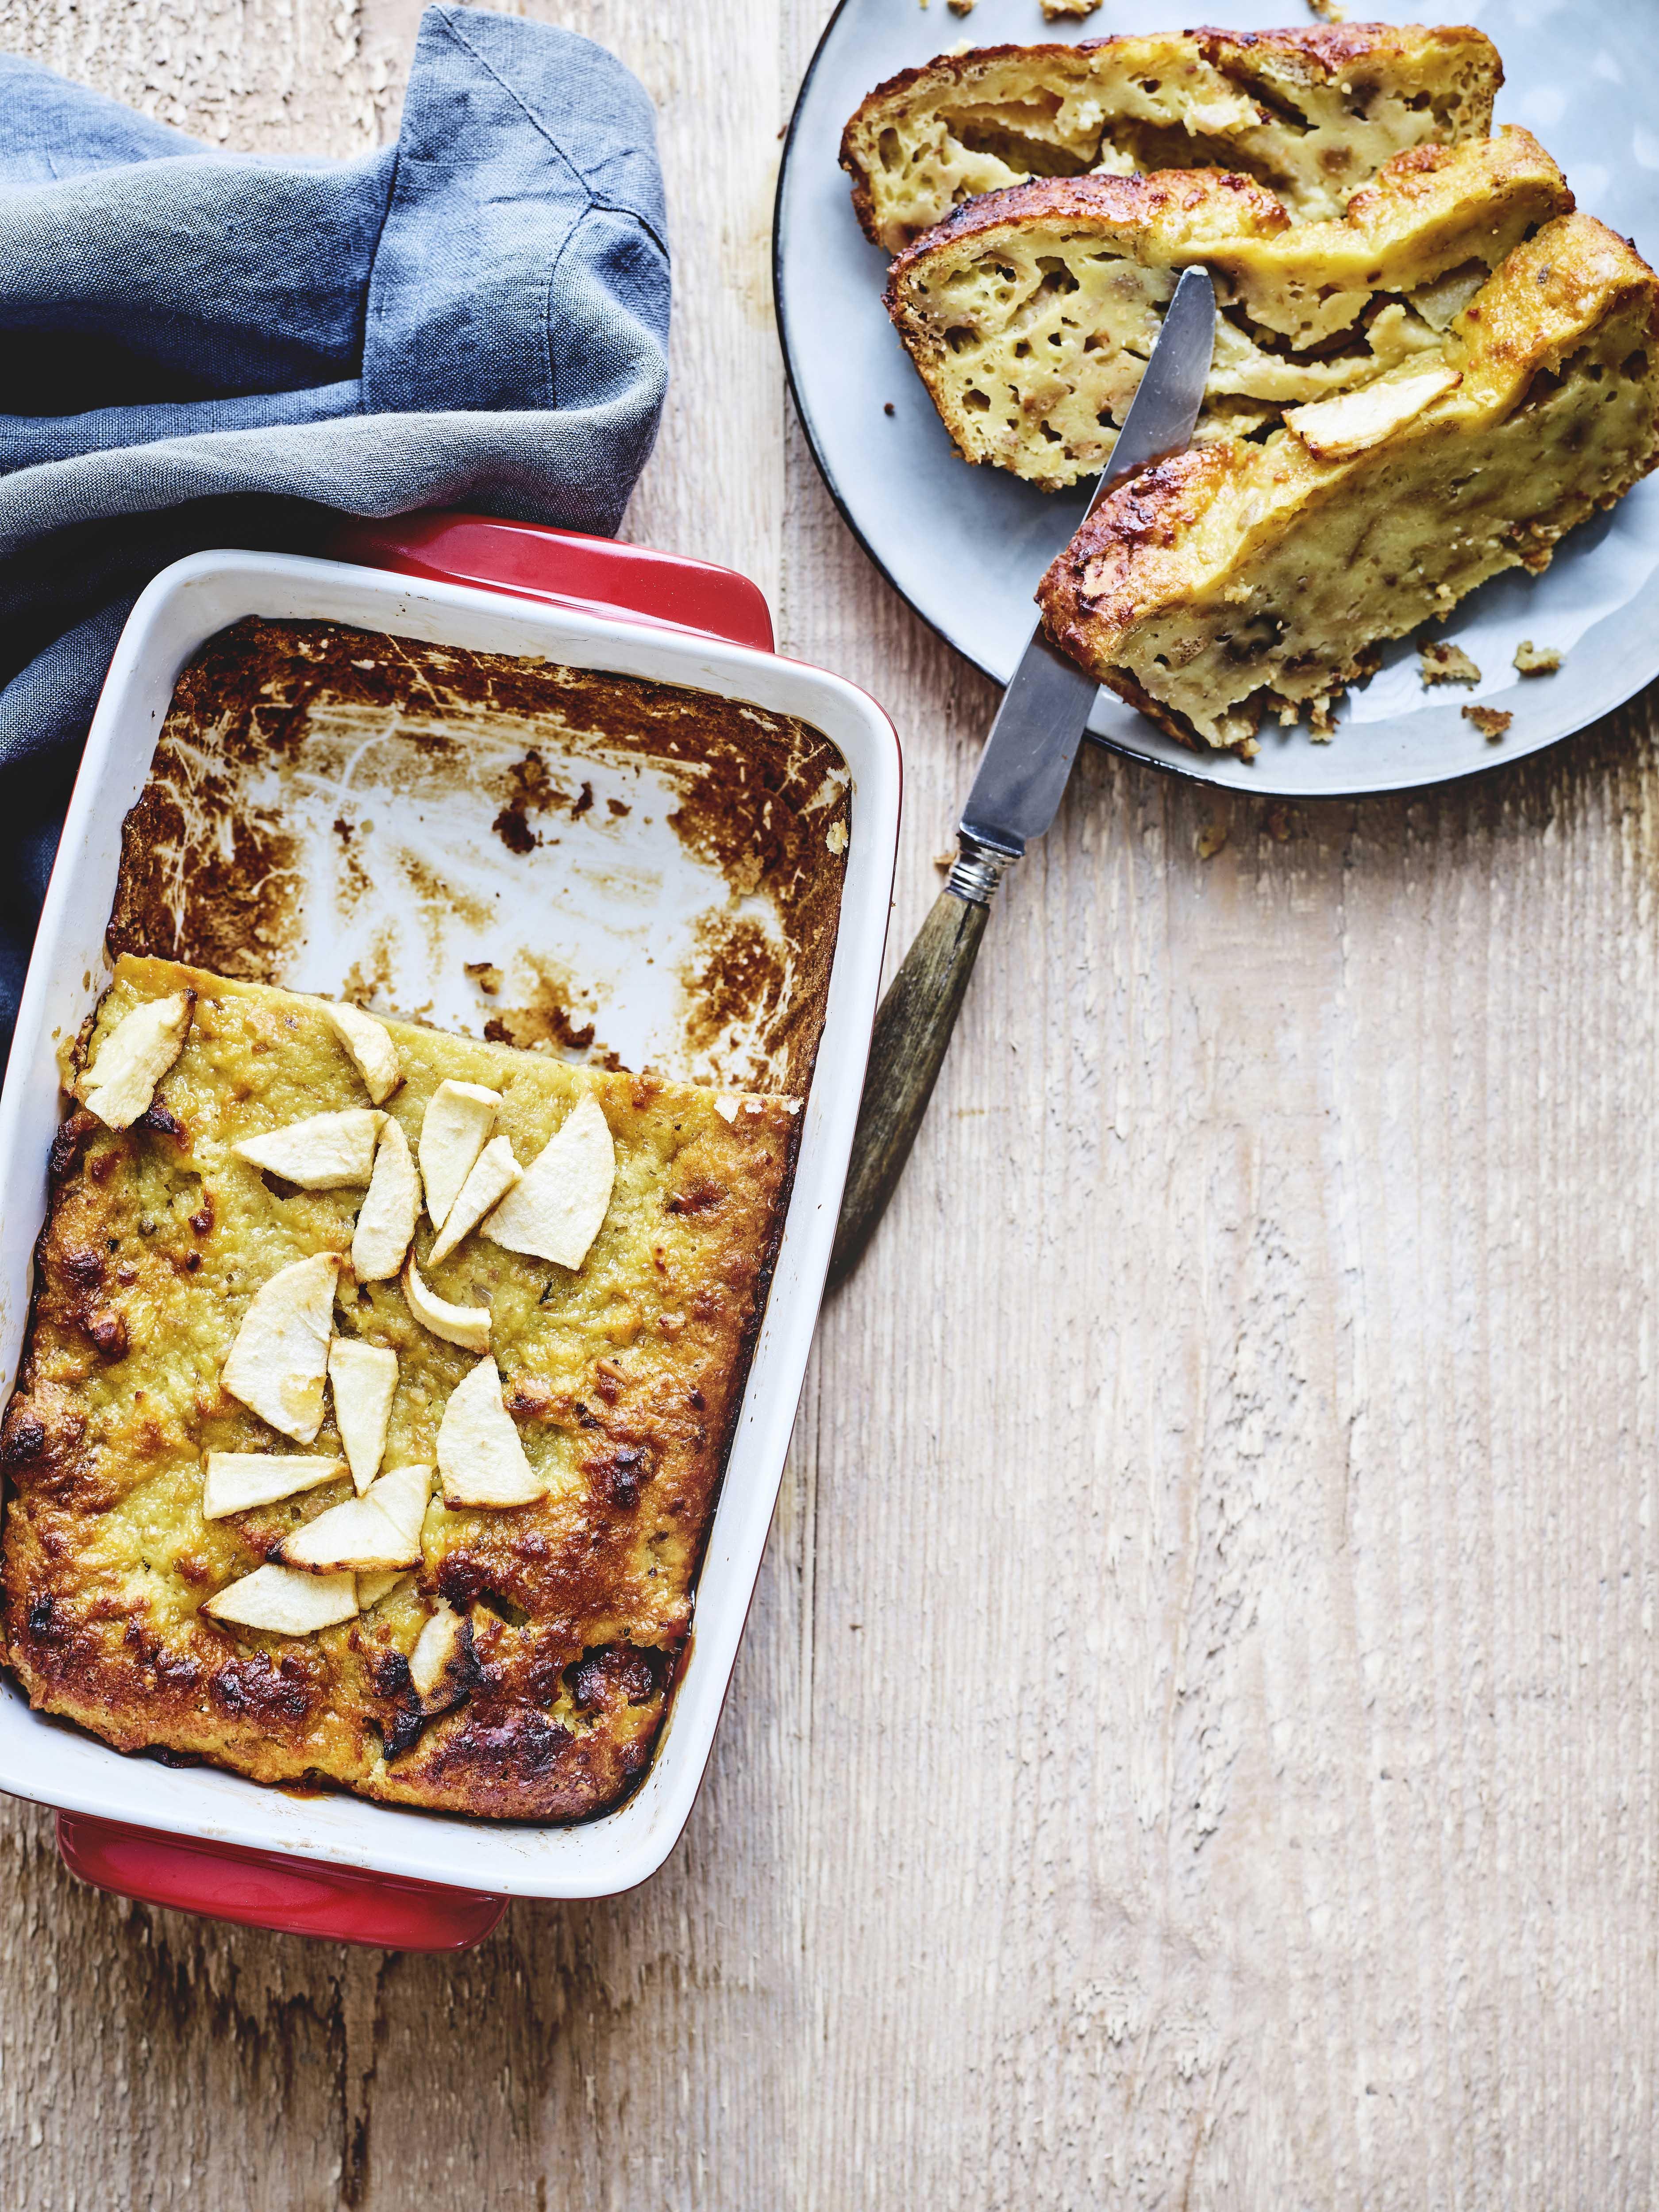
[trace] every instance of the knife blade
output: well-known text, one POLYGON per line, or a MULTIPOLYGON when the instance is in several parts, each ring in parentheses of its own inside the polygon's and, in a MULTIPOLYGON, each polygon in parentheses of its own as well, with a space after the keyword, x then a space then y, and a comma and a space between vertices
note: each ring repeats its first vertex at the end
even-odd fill
MULTIPOLYGON (((958 853, 948 878, 878 1009, 828 1278, 833 1288, 855 1267, 896 1185, 926 1109, 973 966, 1002 873, 1053 822, 1098 689, 1095 680, 1053 648, 1038 626, 1023 653, 991 726, 958 830, 958 853)), ((1215 330, 1215 295, 1207 271, 1191 269, 1181 276, 1107 468, 1090 499, 1189 442, 1211 368, 1215 330)))
MULTIPOLYGON (((1098 689, 1098 681, 1052 647, 1039 623, 1015 668, 987 738, 959 826, 959 837, 984 850, 990 865, 1022 857, 1027 842, 1046 831, 1058 809, 1098 689)), ((1114 448, 1089 500, 1089 510, 1106 490, 1189 443, 1211 366, 1216 314, 1213 285, 1206 270, 1193 268, 1182 274, 1114 448)))

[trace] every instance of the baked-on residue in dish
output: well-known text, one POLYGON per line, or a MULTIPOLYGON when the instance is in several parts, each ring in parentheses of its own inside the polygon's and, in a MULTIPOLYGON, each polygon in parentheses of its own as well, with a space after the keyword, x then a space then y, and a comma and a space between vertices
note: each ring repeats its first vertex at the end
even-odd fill
POLYGON ((144 791, 127 824, 109 947, 185 960, 217 973, 302 988, 344 989, 376 1006, 505 1043, 746 1089, 805 1090, 816 1050, 839 910, 850 793, 845 763, 822 734, 796 720, 700 690, 313 622, 248 619, 210 639, 181 672, 144 791), (339 981, 311 979, 306 949, 320 937, 345 947, 353 964, 339 981), (618 1003, 651 976, 663 1020, 630 1028, 618 1003), (613 917, 608 936, 582 921, 589 910, 613 917))

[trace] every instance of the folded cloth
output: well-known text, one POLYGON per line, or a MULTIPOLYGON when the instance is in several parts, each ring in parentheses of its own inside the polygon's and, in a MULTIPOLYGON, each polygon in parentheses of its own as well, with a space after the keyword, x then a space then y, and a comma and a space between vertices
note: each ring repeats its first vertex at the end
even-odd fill
POLYGON ((662 185, 648 97, 616 59, 578 34, 484 11, 442 4, 424 15, 396 144, 346 162, 226 155, 15 58, 0 56, 0 1041, 7 1043, 74 763, 124 619, 143 583, 174 558, 210 545, 313 550, 339 512, 369 516, 451 506, 613 532, 654 438, 666 383, 669 282, 662 185))

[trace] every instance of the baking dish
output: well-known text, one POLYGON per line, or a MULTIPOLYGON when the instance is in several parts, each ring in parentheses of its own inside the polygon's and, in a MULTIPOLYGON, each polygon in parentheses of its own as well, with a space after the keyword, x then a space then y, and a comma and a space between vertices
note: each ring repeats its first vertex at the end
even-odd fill
MULTIPOLYGON (((758 649, 765 611, 752 585, 704 565, 475 517, 351 526, 336 544, 349 562, 218 551, 191 556, 157 577, 136 605, 116 654, 87 746, 29 969, 0 1110, 0 1168, 8 1200, 0 1231, 0 1363, 9 1390, 27 1315, 29 1254, 44 1212, 46 1157, 59 1111, 56 1051, 95 1002, 107 974, 102 940, 117 878, 122 822, 143 786, 179 669, 206 638, 246 615, 338 621, 361 629, 692 687, 813 724, 840 752, 853 787, 842 903, 825 1001, 824 1027, 777 1265, 699 1579, 691 1641, 653 1765, 637 1792, 616 1810, 574 1828, 499 1826, 386 1808, 334 1795, 298 1796, 262 1789, 228 1774, 131 1759, 31 1710, 9 1680, 0 1686, 0 1788, 59 1808, 63 1852, 75 1870, 112 1887, 229 1917, 371 1942, 442 1948, 478 1940, 511 1895, 588 1898, 630 1888, 662 1864, 688 1816, 704 1767, 775 1502, 830 1249, 877 991, 894 863, 900 780, 896 738, 879 707, 840 678, 758 649), (711 635, 717 623, 754 643, 711 635)), ((309 943, 303 988, 341 989, 328 967, 327 940, 309 943)))

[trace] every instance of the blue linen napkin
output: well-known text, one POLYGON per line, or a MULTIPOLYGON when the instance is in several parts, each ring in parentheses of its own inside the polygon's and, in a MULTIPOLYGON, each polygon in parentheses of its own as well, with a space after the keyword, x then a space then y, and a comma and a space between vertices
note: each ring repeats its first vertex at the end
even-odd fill
POLYGON ((120 628, 143 583, 174 558, 210 545, 312 550, 340 511, 367 516, 453 506, 610 534, 652 446, 665 389, 670 275, 651 106, 637 82, 605 50, 564 29, 447 4, 424 15, 396 144, 347 162, 225 155, 18 58, 0 54, 0 1034, 9 1040, 74 764, 120 628))

